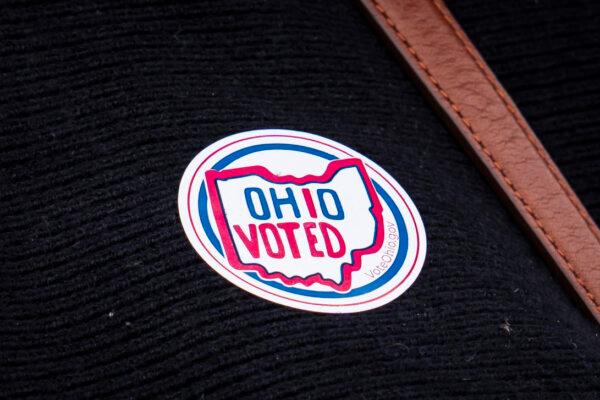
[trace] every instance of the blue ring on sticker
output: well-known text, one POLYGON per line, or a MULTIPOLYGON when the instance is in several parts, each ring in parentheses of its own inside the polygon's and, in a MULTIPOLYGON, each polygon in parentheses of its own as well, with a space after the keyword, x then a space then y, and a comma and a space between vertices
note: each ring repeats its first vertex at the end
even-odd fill
MULTIPOLYGON (((378 278, 372 282, 344 293, 333 291, 318 291, 287 286, 275 281, 262 279, 256 272, 244 272, 247 276, 261 283, 282 291, 298 295, 322 298, 349 298, 371 292, 386 284, 390 280, 400 271, 408 253, 408 236, 405 222, 398 208, 389 195, 382 187, 371 179, 377 193, 390 209, 395 219, 398 232, 399 245, 396 257, 387 270, 378 278)), ((328 153, 305 146, 283 143, 253 145, 236 151, 228 155, 214 164, 212 169, 219 171, 223 169, 233 162, 249 154, 262 151, 279 150, 302 152, 314 155, 330 161, 338 158, 328 153)), ((199 189, 198 204, 199 215, 202 228, 213 247, 222 255, 224 254, 221 244, 214 231, 208 215, 208 196, 204 181, 199 189)))

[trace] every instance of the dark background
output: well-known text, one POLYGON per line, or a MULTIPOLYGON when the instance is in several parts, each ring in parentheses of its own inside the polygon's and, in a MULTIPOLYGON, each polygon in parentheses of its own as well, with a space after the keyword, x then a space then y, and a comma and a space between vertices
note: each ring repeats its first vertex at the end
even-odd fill
MULTIPOLYGON (((229 1, 217 2, 166 2, 41 4, 5 1, 0 12, 0 263, 0 394, 7 398, 320 398, 599 398, 600 342, 598 327, 569 298, 476 169, 429 108, 355 2, 229 1), (209 268, 189 245, 176 215, 179 178, 192 157, 209 144, 229 134, 259 128, 287 128, 321 134, 357 149, 391 173, 413 198, 425 221, 429 243, 427 262, 415 284, 401 298, 377 310, 353 315, 318 315, 274 305, 232 286, 209 268)), ((473 2, 450 4, 583 199, 598 220, 598 80, 598 12, 545 1, 473 2)))

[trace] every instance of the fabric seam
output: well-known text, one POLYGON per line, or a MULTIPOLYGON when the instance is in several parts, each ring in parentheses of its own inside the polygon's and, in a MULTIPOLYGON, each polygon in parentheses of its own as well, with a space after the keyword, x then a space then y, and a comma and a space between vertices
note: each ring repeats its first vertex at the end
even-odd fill
MULTIPOLYGON (((423 70, 438 92, 447 102, 469 131, 482 152, 488 157, 494 167, 501 175, 506 184, 509 186, 516 198, 520 201, 527 212, 533 219, 537 226, 564 261, 574 277, 576 282, 585 293, 588 298, 594 305, 600 312, 600 306, 597 302, 594 295, 590 292, 562 249, 557 244, 553 237, 546 229, 535 213, 507 175, 503 167, 498 163, 493 155, 482 141, 479 135, 475 131, 471 123, 462 113, 459 106, 451 99, 446 91, 444 91, 439 82, 434 76, 407 39, 400 31, 383 6, 376 0, 371 0, 372 4, 380 13, 387 24, 406 47, 408 51, 416 61, 418 66, 423 70)), ((446 21, 455 32, 455 29, 449 21, 445 18, 446 21)), ((432 0, 435 5, 439 7, 434 0, 432 0)))

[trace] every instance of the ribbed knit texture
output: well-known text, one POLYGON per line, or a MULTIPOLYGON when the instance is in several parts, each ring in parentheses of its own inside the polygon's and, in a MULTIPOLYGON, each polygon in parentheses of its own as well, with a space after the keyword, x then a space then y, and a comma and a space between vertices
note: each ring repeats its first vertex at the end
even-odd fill
POLYGON ((562 1, 548 0, 532 1, 514 0, 487 2, 484 7, 479 0, 449 0, 447 4, 467 33, 513 98, 596 222, 600 222, 600 5, 597 0, 562 1))
POLYGON ((7 3, 0 9, 0 305, 0 395, 5 398, 201 398, 310 399, 465 398, 562 398, 593 399, 600 397, 600 339, 594 323, 570 300, 475 167, 433 113, 354 2, 260 1, 226 1, 216 2, 94 3, 52 4, 7 3), (423 215, 429 242, 427 262, 418 280, 402 297, 380 309, 353 315, 318 315, 271 304, 229 284, 206 265, 187 242, 176 211, 179 179, 193 155, 224 135, 252 129, 278 127, 318 133, 347 144, 376 161, 404 186, 423 215))

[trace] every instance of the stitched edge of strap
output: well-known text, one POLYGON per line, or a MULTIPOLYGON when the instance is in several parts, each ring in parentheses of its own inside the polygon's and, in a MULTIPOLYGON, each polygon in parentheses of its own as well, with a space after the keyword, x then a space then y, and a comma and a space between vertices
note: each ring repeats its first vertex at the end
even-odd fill
POLYGON ((443 8, 439 0, 431 0, 453 31, 456 36, 461 42, 467 52, 482 72, 497 94, 521 130, 540 156, 552 175, 585 222, 591 232, 600 244, 600 234, 591 218, 585 209, 582 208, 574 193, 562 176, 550 160, 547 153, 533 136, 525 121, 520 116, 518 112, 515 108, 509 101, 505 92, 498 84, 474 49, 470 42, 456 25, 453 19, 443 8))
MULTIPOLYGON (((479 147, 482 153, 486 155, 494 167, 500 174, 515 196, 522 204, 525 209, 549 242, 564 261, 580 287, 594 306, 600 313, 600 305, 581 278, 564 252, 557 244, 553 237, 546 229, 531 207, 507 175, 505 171, 482 141, 469 120, 463 115, 459 106, 450 97, 437 80, 414 48, 398 28, 395 22, 386 11, 382 4, 375 0, 370 0, 372 4, 382 16, 386 23, 394 32, 397 37, 405 46, 420 68, 427 76, 438 92, 447 102, 466 127, 479 147)), ((503 103, 529 141, 533 146, 542 159, 554 178, 577 210, 596 239, 600 244, 600 239, 588 214, 579 206, 574 194, 560 177, 559 173, 550 163, 543 149, 539 146, 526 128, 525 122, 518 118, 517 112, 506 98, 506 94, 496 84, 483 63, 468 46, 466 40, 462 38, 449 15, 444 11, 437 0, 430 0, 441 13, 444 19, 461 42, 470 56, 476 63, 488 81, 502 100, 503 103)))

